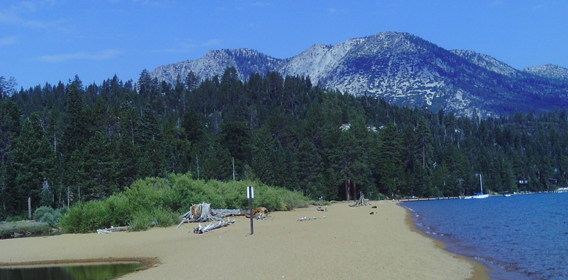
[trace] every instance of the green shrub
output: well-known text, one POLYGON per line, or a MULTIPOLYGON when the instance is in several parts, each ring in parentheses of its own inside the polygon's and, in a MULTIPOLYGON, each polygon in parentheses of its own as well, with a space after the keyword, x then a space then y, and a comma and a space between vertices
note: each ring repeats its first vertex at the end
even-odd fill
POLYGON ((54 211, 55 210, 48 206, 43 206, 36 209, 33 214, 33 218, 34 220, 38 220, 46 213, 50 213, 54 211))
POLYGON ((111 226, 111 214, 108 209, 106 201, 90 201, 84 205, 83 212, 84 210, 82 223, 83 225, 81 232, 88 232, 103 228, 107 228, 111 226))
POLYGON ((24 215, 18 215, 14 216, 8 216, 5 221, 8 222, 12 222, 25 220, 26 219, 24 215))
POLYGON ((151 212, 147 211, 137 211, 132 215, 132 219, 130 225, 130 230, 135 231, 143 231, 148 229, 153 221, 153 217, 151 212))
POLYGON ((43 206, 38 208, 34 211, 33 216, 34 220, 47 223, 52 227, 55 227, 58 223, 62 216, 60 211, 52 209, 52 208, 47 206, 43 206))
POLYGON ((56 226, 57 220, 55 216, 51 213, 48 212, 44 214, 39 221, 44 222, 48 224, 53 227, 55 224, 56 226))
POLYGON ((133 214, 131 223, 130 224, 130 229, 133 231, 139 231, 146 230, 152 225, 156 225, 162 227, 167 227, 179 223, 179 215, 163 208, 159 207, 160 208, 142 210, 138 211, 133 214))
POLYGON ((97 229, 115 226, 130 225, 132 230, 146 230, 152 222, 157 222, 158 226, 169 226, 179 222, 179 214, 189 211, 192 204, 204 202, 210 203, 213 209, 248 209, 247 186, 255 186, 255 194, 254 207, 262 206, 267 207, 270 211, 279 210, 290 210, 297 207, 307 207, 308 201, 301 193, 289 191, 284 189, 265 185, 258 182, 248 181, 233 181, 225 182, 214 180, 207 181, 199 180, 193 180, 189 174, 175 174, 166 179, 162 178, 149 178, 135 182, 121 193, 115 194, 105 200, 76 204, 63 217, 60 222, 60 226, 67 232, 91 232, 97 229))
POLYGON ((70 209, 68 214, 62 217, 60 222, 60 226, 65 232, 72 233, 83 233, 95 231, 97 229, 106 228, 111 226, 111 215, 109 212, 107 201, 91 201, 86 203, 79 203, 70 209))
POLYGON ((127 196, 123 193, 119 193, 108 198, 106 201, 109 213, 110 213, 110 224, 113 226, 123 226, 129 224, 132 216, 133 208, 127 196))
POLYGON ((153 221, 157 222, 157 226, 162 227, 166 227, 177 224, 180 222, 180 218, 178 214, 169 210, 165 209, 161 208, 154 209, 152 212, 153 216, 153 221))
POLYGON ((131 186, 126 189, 125 194, 129 199, 132 207, 135 211, 140 209, 156 207, 157 205, 170 206, 172 202, 170 200, 172 196, 168 193, 172 191, 168 181, 166 179, 156 178, 147 178, 149 179, 135 181, 131 186))
POLYGON ((82 221, 82 217, 83 203, 78 203, 73 206, 66 215, 64 215, 60 221, 60 226, 65 232, 70 233, 76 233, 80 232, 79 228, 81 227, 82 221))

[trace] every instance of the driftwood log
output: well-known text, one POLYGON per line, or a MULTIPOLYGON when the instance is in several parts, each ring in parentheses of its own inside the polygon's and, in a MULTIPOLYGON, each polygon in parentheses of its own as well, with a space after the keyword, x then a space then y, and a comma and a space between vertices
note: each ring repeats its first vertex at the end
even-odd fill
POLYGON ((182 220, 177 228, 179 228, 183 223, 202 222, 211 222, 209 221, 223 222, 225 217, 236 216, 244 216, 247 212, 246 210, 230 209, 211 209, 209 203, 204 202, 200 204, 193 204, 190 211, 189 211, 182 216, 182 220))
POLYGON ((211 223, 206 226, 202 226, 200 222, 199 225, 199 226, 194 228, 194 233, 201 234, 218 228, 225 227, 235 222, 235 220, 230 220, 228 217, 227 220, 228 221, 222 220, 214 222, 211 223))
MULTIPOLYGON (((253 209, 253 218, 258 219, 256 220, 260 219, 265 220, 269 213, 269 211, 267 208, 263 207, 258 207, 253 209)), ((250 213, 246 211, 245 216, 246 218, 250 218, 250 213)))
POLYGON ((303 217, 297 220, 300 221, 306 221, 320 219, 324 219, 327 217, 325 216, 319 218, 313 217, 303 217))
POLYGON ((355 204, 351 205, 348 206, 352 207, 364 206, 368 206, 371 204, 364 199, 364 195, 361 191, 359 199, 357 200, 355 204))
POLYGON ((110 228, 101 229, 97 229, 97 233, 100 234, 107 234, 115 232, 126 231, 127 231, 131 228, 128 226, 123 226, 115 227, 111 226, 110 228))

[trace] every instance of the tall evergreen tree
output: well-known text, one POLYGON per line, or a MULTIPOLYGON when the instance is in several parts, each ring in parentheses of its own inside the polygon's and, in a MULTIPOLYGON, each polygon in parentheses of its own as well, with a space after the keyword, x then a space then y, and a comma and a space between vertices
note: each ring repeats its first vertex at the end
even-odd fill
POLYGON ((232 158, 229 149, 218 141, 215 141, 208 151, 205 161, 202 165, 204 170, 205 177, 210 179, 221 180, 232 180, 232 158))
POLYGON ((380 176, 380 190, 387 195, 391 196, 398 192, 401 185, 402 177, 402 163, 400 155, 401 145, 398 131, 394 124, 388 124, 381 133, 380 138, 379 156, 380 166, 379 174, 380 176))
POLYGON ((9 213, 13 213, 14 208, 14 204, 17 198, 15 193, 9 191, 8 186, 15 184, 15 174, 13 166, 14 162, 14 154, 20 130, 20 123, 19 121, 20 111, 16 104, 8 98, 0 103, 0 201, 1 205, 0 212, 0 219, 5 215, 9 213))
POLYGON ((324 192, 322 188, 321 182, 324 168, 322 159, 316 148, 312 142, 305 138, 300 143, 294 161, 295 163, 294 170, 298 179, 300 187, 305 195, 316 198, 322 196, 324 192))
POLYGON ((40 118, 38 114, 32 114, 25 122, 21 129, 15 154, 15 167, 17 172, 15 192, 18 198, 19 204, 17 208, 21 211, 27 208, 25 204, 28 197, 32 199, 32 205, 40 206, 40 202, 44 205, 52 206, 53 203, 52 198, 53 191, 49 186, 53 183, 51 178, 53 171, 54 155, 48 140, 43 130, 40 118))
POLYGON ((263 182, 267 184, 275 184, 275 176, 274 171, 273 160, 276 156, 276 144, 272 136, 269 125, 264 124, 259 130, 255 136, 253 143, 252 152, 253 156, 252 163, 252 167, 256 176, 263 182))
POLYGON ((251 139, 250 132, 250 128, 242 122, 232 122, 228 123, 224 123, 218 136, 220 144, 225 147, 229 149, 230 155, 235 159, 235 169, 238 174, 242 174, 244 169, 244 165, 248 163, 250 158, 250 145, 251 139))

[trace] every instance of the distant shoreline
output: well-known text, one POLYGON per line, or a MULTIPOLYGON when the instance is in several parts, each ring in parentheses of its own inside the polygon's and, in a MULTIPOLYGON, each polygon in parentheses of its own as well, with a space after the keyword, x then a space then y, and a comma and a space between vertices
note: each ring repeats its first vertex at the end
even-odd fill
MULTIPOLYGON (((461 199, 463 199, 463 197, 455 196, 451 196, 453 197, 437 197, 419 198, 417 197, 400 199, 397 201, 402 202, 410 202, 423 201, 440 200, 461 199)), ((528 191, 522 192, 517 192, 510 194, 511 196, 516 195, 528 195, 541 194, 560 193, 564 193, 568 192, 568 191, 564 190, 557 190, 553 191, 549 191, 529 192, 528 191)), ((488 195, 491 196, 503 196, 503 194, 496 193, 492 193, 488 195)))

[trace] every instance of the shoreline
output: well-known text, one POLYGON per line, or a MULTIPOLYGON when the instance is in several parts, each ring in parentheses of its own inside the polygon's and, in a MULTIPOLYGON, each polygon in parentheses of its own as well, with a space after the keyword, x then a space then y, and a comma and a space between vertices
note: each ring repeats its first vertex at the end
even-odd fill
POLYGON ((483 269, 470 260, 443 250, 435 240, 426 236, 414 228, 412 219, 408 220, 409 211, 394 201, 369 201, 376 209, 367 206, 349 207, 350 201, 331 204, 326 212, 319 211, 313 206, 290 211, 270 213, 267 220, 254 220, 254 235, 250 234, 250 219, 235 216, 236 222, 232 225, 203 234, 193 234, 193 228, 198 224, 184 224, 180 227, 155 228, 142 232, 120 232, 103 235, 92 233, 0 240, 0 266, 5 267, 17 264, 74 262, 145 259, 154 259, 151 268, 124 275, 120 279, 152 279, 161 278, 176 279, 199 278, 226 279, 337 279, 469 279, 482 279, 483 269), (316 217, 310 220, 298 221, 301 217, 316 217))
POLYGON ((446 250, 447 245, 443 242, 429 236, 425 233, 417 228, 415 224, 413 219, 412 214, 408 209, 404 207, 399 204, 398 207, 404 208, 407 214, 405 220, 409 227, 411 231, 416 232, 429 239, 433 240, 434 244, 439 248, 447 252, 457 258, 462 259, 466 261, 471 264, 473 268, 473 272, 471 278, 468 280, 490 280, 491 278, 488 273, 491 269, 486 266, 482 263, 474 260, 465 256, 453 253, 446 250))
POLYGON ((160 264, 159 258, 132 257, 134 258, 107 258, 85 259, 54 260, 36 261, 28 262, 24 262, 0 263, 0 268, 26 268, 43 267, 66 266, 98 265, 101 264, 117 264, 140 263, 143 265, 135 270, 143 270, 151 268, 160 264))

